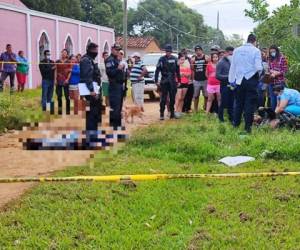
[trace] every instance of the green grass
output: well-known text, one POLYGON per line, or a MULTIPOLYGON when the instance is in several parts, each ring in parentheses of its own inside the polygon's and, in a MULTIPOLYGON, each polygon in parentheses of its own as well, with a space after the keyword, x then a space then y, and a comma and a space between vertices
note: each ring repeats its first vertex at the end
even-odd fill
POLYGON ((12 95, 7 91, 0 93, 0 132, 11 129, 21 129, 25 124, 37 122, 45 118, 40 106, 41 93, 41 89, 35 89, 33 90, 26 90, 22 93, 17 92, 12 95))
MULTIPOLYGON (((300 249, 300 177, 278 177, 272 178, 186 180, 177 180, 142 182, 136 183, 138 187, 131 187, 127 185, 95 183, 44 183, 31 190, 22 200, 0 215, 0 248, 5 249, 181 249, 300 249)), ((195 115, 179 121, 162 123, 167 126, 158 124, 139 131, 117 154, 101 152, 94 159, 94 163, 86 166, 73 167, 57 173, 55 176, 154 173, 211 173, 267 171, 298 171, 300 167, 299 157, 300 149, 300 133, 283 130, 272 131, 266 128, 255 130, 251 136, 241 135, 240 130, 234 130, 228 125, 219 124, 214 117, 207 118, 203 115, 195 115), (233 169, 217 163, 221 157, 240 154, 254 156, 257 160, 233 169)))

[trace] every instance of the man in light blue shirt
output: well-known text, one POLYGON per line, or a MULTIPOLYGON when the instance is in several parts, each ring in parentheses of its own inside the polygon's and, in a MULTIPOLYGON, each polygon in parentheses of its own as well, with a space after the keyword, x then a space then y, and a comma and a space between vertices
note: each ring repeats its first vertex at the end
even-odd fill
POLYGON ((261 54, 260 50, 256 48, 256 37, 254 34, 250 34, 247 39, 247 43, 240 47, 235 50, 233 54, 233 57, 229 73, 229 83, 236 85, 236 95, 234 115, 234 126, 237 127, 241 124, 241 117, 244 112, 245 124, 245 130, 250 133, 253 121, 254 112, 257 106, 258 98, 258 94, 257 89, 259 81, 259 75, 263 69, 262 62, 261 54))

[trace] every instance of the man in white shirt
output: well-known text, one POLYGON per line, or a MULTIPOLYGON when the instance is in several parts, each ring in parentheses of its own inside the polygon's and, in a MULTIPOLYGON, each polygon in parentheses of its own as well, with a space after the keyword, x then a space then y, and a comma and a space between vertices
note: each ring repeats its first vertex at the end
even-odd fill
POLYGON ((247 39, 247 43, 242 46, 238 48, 234 51, 231 65, 229 75, 229 83, 236 85, 236 95, 234 115, 234 126, 237 127, 241 124, 241 117, 244 112, 245 126, 245 130, 250 133, 253 121, 253 118, 256 107, 257 107, 258 95, 257 89, 259 81, 259 76, 262 70, 263 70, 261 54, 260 50, 256 48, 256 37, 254 34, 250 34, 247 39))

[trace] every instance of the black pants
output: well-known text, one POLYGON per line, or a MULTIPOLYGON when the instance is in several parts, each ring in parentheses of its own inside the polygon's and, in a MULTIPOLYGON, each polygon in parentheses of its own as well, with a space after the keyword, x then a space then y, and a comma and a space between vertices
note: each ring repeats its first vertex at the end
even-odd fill
POLYGON ((193 84, 189 84, 188 89, 186 95, 184 99, 184 103, 182 112, 187 112, 191 110, 192 102, 194 94, 194 86, 193 84))
POLYGON ((167 100, 168 95, 169 95, 170 101, 169 105, 171 116, 171 117, 174 116, 174 111, 175 99, 177 91, 177 88, 175 80, 174 81, 166 80, 162 80, 160 86, 161 84, 161 88, 160 107, 160 113, 162 117, 164 115, 165 107, 167 100))
POLYGON ((99 96, 98 98, 90 96, 86 96, 87 103, 86 120, 86 130, 98 130, 98 126, 101 124, 102 118, 102 106, 101 99, 99 96))
POLYGON ((233 91, 228 87, 228 83, 221 83, 221 104, 218 111, 219 120, 222 122, 224 121, 224 109, 227 109, 228 115, 230 122, 233 122, 233 115, 234 97, 234 91, 233 91))
POLYGON ((8 76, 10 79, 10 91, 13 91, 14 90, 14 86, 15 72, 2 72, 0 80, 0 91, 4 90, 3 89, 3 86, 4 82, 8 76))
POLYGON ((256 74, 255 76, 254 76, 248 80, 244 78, 241 84, 237 87, 236 91, 235 100, 234 125, 236 127, 240 125, 241 121, 241 117, 244 112, 245 125, 245 129, 247 132, 251 132, 251 128, 252 126, 254 113, 257 106, 258 98, 258 94, 257 90, 258 84, 258 78, 256 74))
POLYGON ((56 86, 56 91, 58 102, 58 114, 62 114, 62 92, 64 92, 64 96, 66 101, 66 114, 70 114, 70 102, 69 89, 69 85, 60 85, 60 84, 56 86))
POLYGON ((122 126, 122 121, 121 116, 122 106, 124 94, 124 89, 123 84, 119 83, 110 83, 109 86, 109 92, 110 112, 110 126, 111 126, 115 129, 122 126))

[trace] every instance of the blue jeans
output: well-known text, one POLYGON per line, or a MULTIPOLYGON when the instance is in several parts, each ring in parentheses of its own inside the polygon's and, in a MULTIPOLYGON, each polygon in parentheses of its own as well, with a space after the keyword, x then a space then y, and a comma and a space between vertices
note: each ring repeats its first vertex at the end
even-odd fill
MULTIPOLYGON (((273 91, 273 87, 276 85, 274 84, 269 84, 269 94, 271 103, 271 107, 274 112, 277 106, 277 97, 274 93, 273 91)), ((280 84, 276 84, 277 85, 281 85, 286 86, 286 85, 284 82, 280 84)))
POLYGON ((296 116, 300 116, 300 106, 294 105, 290 105, 286 107, 285 110, 285 111, 290 113, 296 116))
POLYGON ((259 82, 258 89, 258 107, 265 107, 266 103, 266 91, 268 87, 269 86, 261 82, 259 82))
POLYGON ((52 101, 54 88, 54 81, 50 80, 48 80, 44 79, 43 81, 42 79, 42 98, 41 102, 43 111, 46 111, 47 103, 50 103, 51 105, 52 101))

